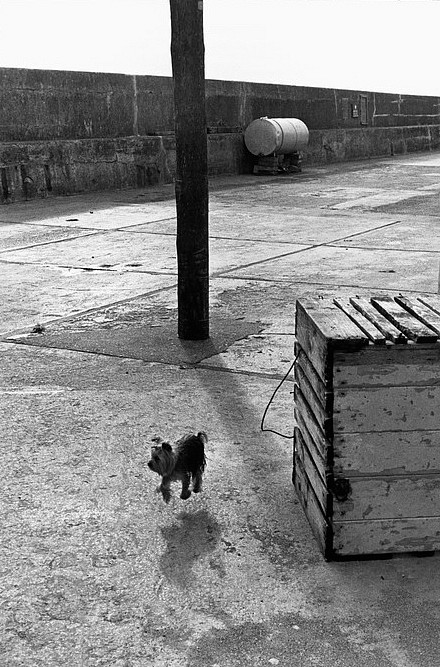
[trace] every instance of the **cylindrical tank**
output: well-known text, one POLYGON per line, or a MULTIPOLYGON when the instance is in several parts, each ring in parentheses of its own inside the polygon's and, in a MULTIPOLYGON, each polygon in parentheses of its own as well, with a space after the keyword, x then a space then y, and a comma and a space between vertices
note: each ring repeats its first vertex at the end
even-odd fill
POLYGON ((274 154, 289 154, 303 150, 307 146, 309 139, 309 132, 307 127, 304 122, 296 118, 274 118, 262 117, 251 122, 246 129, 244 137, 245 144, 247 148, 253 155, 260 156, 266 156, 274 154))

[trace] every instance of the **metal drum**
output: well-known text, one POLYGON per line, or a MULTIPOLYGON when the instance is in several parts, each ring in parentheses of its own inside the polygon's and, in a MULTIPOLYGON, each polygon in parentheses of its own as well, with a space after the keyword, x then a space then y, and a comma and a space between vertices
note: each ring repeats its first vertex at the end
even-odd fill
POLYGON ((248 126, 245 132, 244 139, 246 147, 253 155, 260 156, 268 156, 274 154, 289 154, 303 150, 308 145, 309 137, 309 132, 307 127, 304 122, 296 118, 274 118, 262 117, 251 122, 248 126))

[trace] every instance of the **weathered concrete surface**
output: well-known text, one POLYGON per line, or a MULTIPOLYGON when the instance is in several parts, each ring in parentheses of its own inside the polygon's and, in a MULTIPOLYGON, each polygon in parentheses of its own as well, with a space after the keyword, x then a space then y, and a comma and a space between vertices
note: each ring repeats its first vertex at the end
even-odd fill
MULTIPOLYGON (((2 466, 0 492, 3 534, 0 550, 0 663, 6 667, 258 667, 268 665, 308 667, 435 667, 440 651, 440 561, 438 557, 325 563, 292 490, 292 441, 260 428, 264 410, 281 379, 288 374, 293 357, 295 300, 303 295, 371 294, 371 290, 436 293, 440 250, 439 214, 433 212, 432 201, 440 191, 440 154, 405 161, 401 159, 310 169, 296 177, 218 179, 211 184, 212 240, 211 307, 213 338, 206 343, 181 343, 176 336, 175 266, 164 272, 164 254, 172 252, 175 229, 170 187, 6 206, 0 211, 1 331, 0 368, 2 466), (173 439, 190 430, 206 429, 210 438, 204 492, 181 502, 176 488, 169 507, 155 493, 157 478, 146 468, 150 440, 156 433, 173 439), (418 201, 416 212, 402 212, 400 206, 418 201)), ((292 382, 289 375, 267 412, 264 427, 291 436, 293 427, 292 382)))
POLYGON ((355 289, 364 287, 371 290, 386 289, 398 291, 404 282, 407 290, 425 292, 429 292, 431 287, 436 284, 439 260, 438 252, 403 252, 391 250, 338 247, 325 246, 312 249, 308 252, 271 261, 264 267, 260 264, 234 270, 232 275, 244 278, 260 278, 264 277, 274 280, 284 280, 291 281, 293 276, 299 281, 326 285, 328 280, 340 285, 351 286, 355 289))
MULTIPOLYGON (((11 142, 65 139, 95 139, 133 136, 163 135, 174 131, 173 81, 172 77, 102 73, 0 68, 0 100, 3 113, 0 128, 0 141, 11 142)), ((360 128, 365 125, 373 127, 426 126, 440 124, 439 97, 404 95, 393 92, 386 93, 233 81, 207 80, 206 85, 207 124, 210 131, 231 132, 247 126, 254 119, 262 116, 302 118, 311 130, 360 128), (365 101, 366 105, 362 116, 360 95, 365 101), (354 106, 358 113, 353 113, 354 106)))
POLYGON ((109 301, 119 301, 175 284, 175 277, 165 276, 161 278, 157 275, 122 272, 111 273, 105 269, 91 273, 86 269, 76 269, 52 266, 53 267, 1 262, 2 277, 1 282, 2 299, 0 305, 0 330, 2 334, 15 329, 32 328, 38 323, 48 321, 105 305, 109 301))
MULTIPOLYGON (((351 231, 355 234, 377 229, 377 224, 380 220, 384 227, 395 222, 398 216, 390 215, 364 214, 361 219, 353 219, 353 216, 331 210, 321 210, 317 215, 312 198, 319 195, 307 193, 297 197, 286 194, 288 201, 293 200, 291 206, 283 206, 281 212, 275 204, 259 202, 257 193, 249 193, 249 206, 229 204, 221 206, 215 204, 210 214, 210 227, 212 235, 234 239, 246 239, 250 241, 265 241, 269 238, 276 243, 311 245, 324 242, 334 242, 340 236, 347 237, 351 231), (257 225, 252 206, 254 200, 258 208, 258 218, 257 225), (311 208, 297 208, 305 199, 311 208)), ((131 228, 132 232, 167 233, 176 233, 176 218, 131 228)))
MULTIPOLYGON (((341 241, 333 242, 332 244, 346 247, 354 245, 360 248, 374 248, 406 251, 410 246, 413 251, 429 251, 440 252, 440 238, 436 233, 436 229, 437 221, 435 216, 422 216, 416 214, 417 218, 417 224, 415 225, 413 216, 405 215, 403 220, 393 222, 371 232, 362 233, 361 237, 354 236, 341 241)), ((438 193, 437 195, 437 211, 439 210, 438 193)), ((426 199, 422 204, 426 205, 426 199)))
POLYGON ((88 233, 86 230, 73 230, 72 232, 61 228, 49 228, 43 225, 35 225, 31 231, 27 224, 18 224, 4 223, 0 222, 1 231, 0 240, 0 250, 16 249, 26 246, 31 246, 48 243, 62 239, 84 235, 88 233))
MULTIPOLYGON (((89 325, 84 326, 82 319, 78 322, 72 321, 68 331, 63 327, 59 328, 52 324, 48 333, 41 337, 18 337, 19 342, 46 347, 60 348, 133 359, 171 364, 193 364, 215 356, 220 358, 236 340, 240 340, 263 330, 262 322, 245 322, 238 318, 210 317, 210 340, 189 343, 180 340, 175 335, 177 320, 173 317, 162 316, 155 325, 147 320, 141 323, 132 321, 129 326, 108 326, 108 320, 104 320, 105 324, 98 329, 89 325), (167 341, 166 347, 163 341, 167 341)), ((92 314, 89 323, 103 322, 101 315, 92 314)), ((10 336, 8 340, 14 340, 10 336)))
POLYGON ((172 182, 175 171, 175 144, 174 137, 165 137, 136 136, 131 134, 124 137, 111 137, 36 141, 6 142, 0 145, 1 201, 8 203, 18 200, 25 200, 56 195, 95 191, 117 188, 142 187, 159 183, 172 182))
MULTIPOLYGON (((116 230, 110 235, 98 235, 91 244, 90 236, 80 237, 53 244, 4 252, 2 256, 3 261, 30 264, 41 264, 77 268, 91 268, 95 269, 106 268, 116 270, 122 269, 148 272, 176 273, 175 254, 175 239, 172 235, 147 234, 138 234, 132 239, 129 230, 121 231, 116 230)), ((220 272, 234 268, 238 265, 246 264, 249 257, 254 261, 260 261, 278 255, 296 252, 304 248, 298 244, 285 244, 281 245, 268 243, 262 244, 257 242, 215 238, 210 241, 211 266, 212 272, 220 272)))
POLYGON ((24 142, 41 140, 95 138, 125 136, 133 134, 134 106, 133 108, 134 86, 133 77, 121 74, 42 70, 10 68, 0 68, 0 100, 2 111, 2 121, 0 127, 0 141, 24 142))
MULTIPOLYGON (((172 182, 175 175, 175 136, 133 136, 124 137, 32 141, 0 144, 0 201, 7 203, 63 195, 112 189, 141 187, 172 182)), ((438 149, 440 145, 440 125, 416 125, 411 127, 338 129, 310 130, 310 144, 304 154, 304 165, 309 166, 377 156, 386 156, 438 149)), ((244 146, 242 130, 230 133, 216 133, 208 135, 209 175, 252 173, 254 162, 244 146)))
MULTIPOLYGON (((6 202, 34 199, 62 194, 98 191, 105 189, 143 187, 172 181, 175 173, 174 107, 172 78, 104 73, 70 72, 0 68, 0 103, 2 111, 0 126, 0 200, 6 202)), ((254 159, 244 147, 243 131, 252 120, 261 116, 302 118, 310 130, 310 142, 303 160, 307 165, 436 149, 440 147, 440 114, 438 97, 417 96, 270 84, 208 80, 206 84, 206 104, 209 175, 252 173, 254 159)))
POLYGON ((310 133, 310 143, 307 149, 304 162, 313 164, 378 156, 396 155, 438 148, 440 140, 440 127, 429 122, 425 125, 416 124, 411 126, 385 127, 342 128, 335 130, 315 130, 310 133))

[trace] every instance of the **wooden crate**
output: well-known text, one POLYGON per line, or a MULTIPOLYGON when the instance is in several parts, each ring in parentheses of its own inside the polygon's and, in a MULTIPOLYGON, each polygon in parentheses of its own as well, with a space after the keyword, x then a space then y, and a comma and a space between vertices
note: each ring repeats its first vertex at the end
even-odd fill
POLYGON ((310 299, 298 301, 296 315, 295 412, 294 484, 313 531, 327 559, 388 553, 434 551, 440 547, 440 297, 386 297, 358 298, 326 300, 310 299))

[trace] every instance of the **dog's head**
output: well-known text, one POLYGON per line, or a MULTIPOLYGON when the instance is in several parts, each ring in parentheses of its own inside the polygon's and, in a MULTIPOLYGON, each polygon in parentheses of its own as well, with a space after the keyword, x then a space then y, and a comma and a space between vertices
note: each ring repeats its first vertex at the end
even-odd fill
POLYGON ((167 442, 163 442, 159 445, 155 445, 151 447, 151 458, 147 464, 150 469, 161 476, 163 476, 171 474, 175 465, 175 457, 171 445, 167 442))

